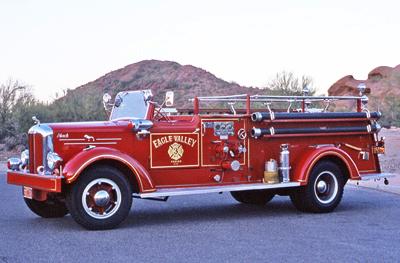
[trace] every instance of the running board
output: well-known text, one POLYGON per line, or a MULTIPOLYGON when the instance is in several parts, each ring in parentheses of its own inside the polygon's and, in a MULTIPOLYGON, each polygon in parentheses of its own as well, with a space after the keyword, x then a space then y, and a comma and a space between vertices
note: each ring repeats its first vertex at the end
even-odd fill
POLYGON ((361 179, 361 181, 378 180, 383 178, 384 179, 385 179, 397 176, 393 173, 372 173, 370 174, 360 175, 361 179))
POLYGON ((262 183, 250 184, 230 185, 220 186, 195 187, 177 188, 168 188, 158 189, 157 191, 149 193, 145 193, 135 194, 135 196, 139 196, 141 198, 151 198, 171 196, 188 195, 198 194, 215 193, 235 191, 253 190, 272 189, 295 187, 301 186, 299 182, 287 182, 289 183, 266 184, 262 183))

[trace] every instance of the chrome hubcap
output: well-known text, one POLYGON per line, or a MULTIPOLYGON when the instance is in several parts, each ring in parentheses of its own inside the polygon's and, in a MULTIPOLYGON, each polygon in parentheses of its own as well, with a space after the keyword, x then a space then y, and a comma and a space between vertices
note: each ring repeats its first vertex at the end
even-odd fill
POLYGON ((103 178, 99 178, 90 182, 85 188, 82 195, 82 204, 84 209, 87 214, 94 218, 99 219, 105 219, 110 217, 115 214, 118 210, 120 206, 122 197, 120 188, 118 186, 115 182, 109 179, 103 178))
POLYGON ((338 182, 336 177, 332 172, 328 171, 322 171, 317 177, 314 184, 314 190, 315 196, 318 201, 323 204, 328 204, 332 202, 336 197, 338 193, 339 189, 338 182))
POLYGON ((107 191, 103 190, 99 190, 101 191, 96 192, 93 198, 96 205, 103 207, 107 205, 108 204, 110 200, 110 196, 107 191))
POLYGON ((327 184, 325 181, 322 180, 318 182, 317 185, 317 191, 320 193, 325 193, 327 190, 328 189, 327 184))

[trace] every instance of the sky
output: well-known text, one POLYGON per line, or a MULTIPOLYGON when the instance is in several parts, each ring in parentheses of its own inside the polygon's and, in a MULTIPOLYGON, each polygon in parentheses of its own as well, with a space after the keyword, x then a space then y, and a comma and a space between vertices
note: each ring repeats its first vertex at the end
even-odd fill
POLYGON ((400 63, 400 2, 387 0, 375 1, 344 0, 328 1, 258 1, 210 0, 194 1, 184 0, 110 1, 70 0, 66 1, 42 0, 0 0, 0 84, 11 78, 30 86, 38 98, 47 101, 54 99, 56 93, 66 89, 72 89, 98 78, 111 71, 145 59, 153 59, 175 61, 181 64, 190 64, 204 69, 227 81, 232 81, 247 86, 265 86, 279 72, 284 70, 311 76, 319 93, 323 93, 336 81, 346 75, 352 75, 358 79, 366 79, 369 72, 378 65, 395 66, 400 63))

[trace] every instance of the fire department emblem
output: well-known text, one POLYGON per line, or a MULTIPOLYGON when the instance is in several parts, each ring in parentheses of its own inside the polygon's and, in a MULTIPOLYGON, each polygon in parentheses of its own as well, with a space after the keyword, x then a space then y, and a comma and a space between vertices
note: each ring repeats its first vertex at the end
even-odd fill
POLYGON ((184 151, 183 148, 181 144, 175 142, 169 146, 168 153, 171 158, 172 159, 176 161, 180 159, 183 155, 184 151))

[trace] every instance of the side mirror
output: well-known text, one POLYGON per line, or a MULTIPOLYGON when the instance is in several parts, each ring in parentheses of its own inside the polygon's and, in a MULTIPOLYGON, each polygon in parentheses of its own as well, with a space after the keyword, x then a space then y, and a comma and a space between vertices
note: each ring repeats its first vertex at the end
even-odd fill
POLYGON ((118 107, 122 104, 123 100, 120 94, 118 94, 115 99, 114 104, 115 107, 118 107))
POLYGON ((166 94, 165 100, 165 104, 168 108, 169 107, 173 106, 174 102, 174 92, 172 91, 167 91, 166 94))

